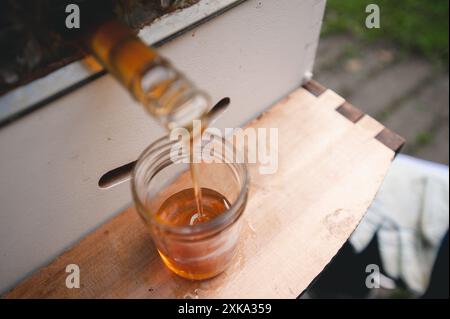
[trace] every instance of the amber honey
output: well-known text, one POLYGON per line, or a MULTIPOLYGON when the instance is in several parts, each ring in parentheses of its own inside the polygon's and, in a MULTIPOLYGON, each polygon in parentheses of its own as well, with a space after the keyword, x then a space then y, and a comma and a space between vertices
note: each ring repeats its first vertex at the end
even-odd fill
MULTIPOLYGON (((156 214, 156 218, 163 223, 175 226, 194 226, 206 222, 215 218, 225 212, 230 208, 230 204, 226 198, 221 194, 211 189, 205 188, 201 188, 203 214, 199 213, 195 192, 193 188, 189 188, 176 193, 165 200, 156 214)), ((180 276, 191 279, 203 279, 212 277, 221 272, 223 268, 230 260, 233 254, 233 247, 221 252, 217 251, 217 245, 213 243, 205 243, 192 246, 188 245, 184 242, 177 242, 175 241, 170 243, 171 256, 164 254, 160 249, 158 251, 167 267, 180 276)))
POLYGON ((221 194, 211 189, 203 188, 201 190, 202 197, 201 198, 203 211, 201 214, 198 209, 197 199, 195 193, 194 188, 189 188, 174 194, 164 201, 156 215, 157 218, 164 223, 176 226, 190 226, 213 219, 230 208, 230 204, 226 198, 221 194))

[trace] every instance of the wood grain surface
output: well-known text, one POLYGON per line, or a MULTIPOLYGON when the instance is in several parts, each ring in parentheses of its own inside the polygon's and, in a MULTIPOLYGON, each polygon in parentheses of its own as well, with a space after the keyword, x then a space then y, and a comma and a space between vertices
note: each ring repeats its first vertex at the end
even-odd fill
POLYGON ((296 298, 323 269, 346 241, 365 213, 381 184, 392 160, 395 152, 376 138, 384 129, 383 125, 366 115, 359 116, 355 123, 335 111, 346 102, 333 91, 327 90, 316 96, 304 88, 299 88, 248 125, 257 128, 279 128, 279 158, 278 171, 272 175, 260 175, 256 164, 248 166, 251 178, 248 203, 244 216, 244 225, 238 250, 231 267, 224 273, 213 279, 200 282, 190 281, 177 277, 164 267, 153 245, 149 234, 132 206, 83 239, 71 249, 31 276, 3 297, 12 298, 202 298, 296 298), (65 284, 66 274, 65 267, 69 264, 77 264, 80 268, 82 286, 78 289, 68 289, 65 284))

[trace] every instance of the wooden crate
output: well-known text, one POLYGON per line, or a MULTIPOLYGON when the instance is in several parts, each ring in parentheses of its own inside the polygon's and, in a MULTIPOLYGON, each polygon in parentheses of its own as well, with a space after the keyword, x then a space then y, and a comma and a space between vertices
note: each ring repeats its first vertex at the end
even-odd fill
POLYGON ((132 206, 84 238, 76 245, 3 296, 9 298, 197 298, 294 298, 300 295, 331 260, 348 238, 366 212, 382 182, 393 158, 403 144, 403 139, 354 107, 337 94, 312 81, 293 92, 248 125, 252 127, 277 127, 279 131, 279 168, 275 175, 260 175, 255 164, 249 167, 251 179, 248 204, 243 217, 245 221, 238 252, 231 267, 224 273, 213 279, 199 282, 182 279, 170 272, 162 263, 152 243, 150 235, 132 206), (68 264, 77 264, 80 268, 81 288, 69 290, 65 284, 67 274, 64 270, 68 264))

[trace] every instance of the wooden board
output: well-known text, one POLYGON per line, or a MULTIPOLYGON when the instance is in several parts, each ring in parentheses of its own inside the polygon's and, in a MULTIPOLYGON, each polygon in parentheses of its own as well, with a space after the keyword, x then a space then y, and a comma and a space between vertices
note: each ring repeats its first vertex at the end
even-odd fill
POLYGON ((224 273, 213 279, 200 282, 190 281, 177 277, 164 267, 142 222, 132 206, 83 239, 71 249, 21 283, 3 297, 8 298, 90 298, 293 298, 297 297, 323 269, 346 241, 365 213, 381 184, 397 149, 401 146, 403 140, 370 117, 363 114, 332 91, 323 89, 312 82, 308 86, 315 89, 311 94, 307 85, 293 92, 248 125, 254 127, 277 127, 279 131, 279 167, 276 175, 259 175, 256 164, 249 167, 251 180, 248 204, 244 216, 244 226, 238 252, 231 267, 224 273), (67 274, 64 270, 68 264, 77 264, 80 268, 81 288, 67 289, 65 283, 67 274))

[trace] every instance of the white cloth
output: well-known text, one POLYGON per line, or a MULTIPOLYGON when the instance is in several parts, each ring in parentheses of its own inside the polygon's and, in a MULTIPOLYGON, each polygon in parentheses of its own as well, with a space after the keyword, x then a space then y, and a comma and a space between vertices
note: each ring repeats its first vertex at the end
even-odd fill
POLYGON ((360 252, 365 249, 377 232, 380 254, 384 270, 389 277, 396 279, 401 278, 411 290, 419 295, 424 293, 428 286, 431 273, 441 241, 448 229, 449 223, 449 171, 447 166, 417 159, 404 155, 400 155, 394 160, 383 184, 368 212, 350 238, 350 242, 356 251, 360 252))

